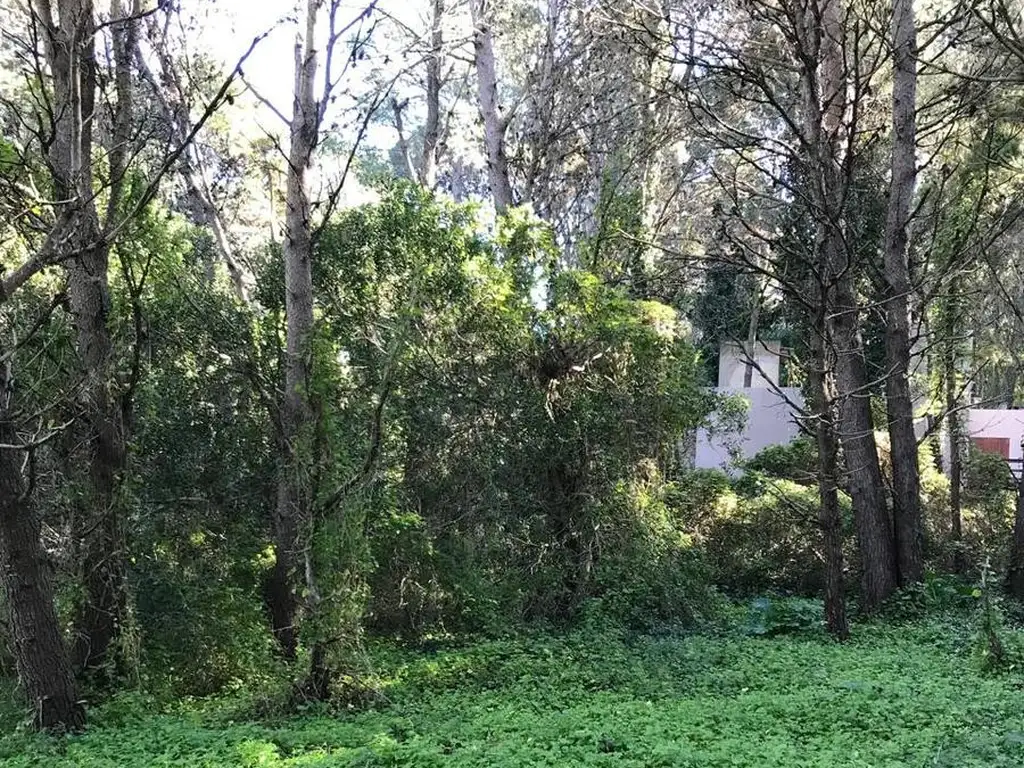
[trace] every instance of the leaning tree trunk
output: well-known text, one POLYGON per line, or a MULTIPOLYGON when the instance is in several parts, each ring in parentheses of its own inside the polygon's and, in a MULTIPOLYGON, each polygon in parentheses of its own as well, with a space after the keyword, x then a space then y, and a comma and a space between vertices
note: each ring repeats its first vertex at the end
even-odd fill
POLYGON ((40 539, 41 528, 39 518, 26 491, 22 468, 23 460, 11 407, 13 381, 8 367, 3 378, 4 401, 0 410, 0 579, 3 585, 9 622, 10 639, 20 685, 32 708, 34 722, 39 728, 77 730, 85 725, 85 711, 77 691, 71 664, 63 639, 54 603, 54 596, 45 556, 40 539))
POLYGON ((893 488, 893 512, 899 582, 904 586, 921 580, 923 576, 923 541, 917 444, 909 379, 911 351, 909 312, 909 299, 911 288, 908 254, 908 231, 911 205, 916 179, 916 26, 912 0, 893 0, 892 37, 894 57, 893 110, 893 143, 891 161, 891 176, 884 244, 884 275, 887 294, 885 304, 886 401, 892 460, 893 488))

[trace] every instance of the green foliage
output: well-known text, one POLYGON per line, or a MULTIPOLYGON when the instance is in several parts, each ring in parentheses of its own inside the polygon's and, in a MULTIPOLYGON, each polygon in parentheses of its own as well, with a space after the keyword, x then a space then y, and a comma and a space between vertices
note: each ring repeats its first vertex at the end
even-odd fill
POLYGON ((250 344, 256 334, 249 317, 213 285, 197 277, 194 247, 198 232, 158 208, 150 208, 133 225, 118 247, 131 256, 131 271, 124 271, 112 282, 126 348, 141 342, 145 356, 135 396, 135 428, 133 448, 123 490, 130 537, 129 577, 141 639, 141 684, 162 696, 206 695, 246 681, 254 683, 276 673, 271 641, 259 597, 259 581, 266 565, 264 532, 273 488, 272 456, 263 401, 251 383, 258 373, 250 344), (139 341, 131 310, 132 293, 136 293, 144 324, 139 341))
POLYGON ((972 596, 977 599, 977 618, 973 646, 974 657, 979 667, 983 672, 992 673, 1009 672, 1019 670, 1024 662, 1024 646, 1019 635, 1008 632, 1005 626, 1002 605, 1002 595, 997 593, 998 587, 990 562, 987 558, 982 566, 978 585, 972 592, 972 596))
POLYGON ((745 631, 751 635, 766 636, 821 631, 824 625, 824 610, 820 601, 801 598, 786 598, 758 597, 751 601, 745 631))
POLYGON ((655 469, 651 468, 646 482, 636 481, 628 487, 620 487, 609 500, 610 511, 603 515, 606 533, 599 541, 601 555, 595 567, 596 597, 589 607, 589 617, 599 616, 622 622, 629 627, 649 630, 666 624, 693 625, 712 618, 718 607, 705 558, 676 510, 669 505, 667 498, 675 495, 676 487, 661 482, 655 469))
POLYGON ((927 571, 921 583, 906 586, 889 598, 884 607, 882 614, 888 621, 903 622, 910 620, 918 620, 930 616, 946 616, 953 620, 961 621, 976 608, 976 597, 974 585, 960 576, 927 571))
POLYGON ((747 473, 759 473, 777 478, 790 480, 797 483, 813 484, 817 475, 817 446, 811 438, 801 437, 783 445, 775 445, 764 448, 744 463, 743 468, 747 473))
POLYGON ((686 546, 658 507, 662 470, 672 459, 673 440, 705 418, 717 401, 697 386, 696 357, 673 310, 656 302, 636 300, 589 271, 559 269, 551 231, 520 209, 501 221, 493 239, 480 234, 472 208, 439 203, 419 190, 398 183, 384 190, 381 203, 345 213, 323 231, 316 281, 324 328, 324 362, 344 358, 345 373, 324 391, 322 400, 334 403, 322 474, 337 483, 353 473, 367 450, 365 425, 386 382, 389 394, 383 412, 378 481, 367 488, 366 534, 371 558, 369 620, 374 630, 402 634, 494 630, 511 618, 571 619, 590 598, 605 598, 603 610, 640 612, 630 599, 605 593, 621 572, 658 572, 674 597, 655 596, 659 618, 674 610, 676 621, 693 617, 705 586, 686 546))
POLYGON ((978 569, 984 561, 989 560, 993 569, 1001 573, 1007 565, 1015 508, 1014 482, 1007 463, 1001 456, 972 448, 964 465, 964 487, 962 497, 963 542, 962 547, 965 561, 978 569))
POLYGON ((964 487, 963 500, 965 505, 985 509, 989 508, 998 509, 1004 505, 1007 490, 1014 487, 1013 476, 1006 461, 1000 455, 980 450, 972 446, 964 463, 964 487))
POLYGON ((151 700, 127 696, 97 710, 94 725, 83 735, 52 740, 19 732, 0 739, 0 763, 11 768, 46 765, 55 768, 245 767, 290 768, 324 766, 562 766, 566 765, 827 767, 868 766, 895 768, 911 765, 1011 768, 1024 761, 1024 736, 1015 680, 983 674, 963 661, 965 639, 945 625, 920 624, 891 629, 877 624, 858 628, 849 644, 839 645, 811 633, 784 637, 636 636, 600 629, 560 636, 539 634, 423 653, 380 647, 375 654, 386 705, 361 712, 315 712, 285 720, 251 721, 234 701, 189 704, 159 713, 151 700))
MULTIPOLYGON (((796 595, 811 596, 820 594, 823 587, 822 561, 819 554, 821 537, 818 525, 818 488, 787 480, 758 475, 745 477, 736 484, 739 492, 719 502, 720 513, 704 530, 705 546, 717 583, 728 592, 739 595, 759 594, 768 589, 796 595)), ((841 493, 840 502, 845 518, 849 520, 852 513, 848 497, 841 493)))

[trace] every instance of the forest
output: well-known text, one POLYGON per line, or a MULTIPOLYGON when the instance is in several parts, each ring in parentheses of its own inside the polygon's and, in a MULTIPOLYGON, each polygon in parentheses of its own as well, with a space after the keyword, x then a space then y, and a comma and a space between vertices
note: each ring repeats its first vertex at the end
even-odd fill
POLYGON ((1024 4, 1016 0, 211 0, 0 0, 0 766, 286 766, 1021 766, 1024 758, 1024 464, 975 440, 972 408, 1011 413, 1024 399, 1024 4), (715 386, 723 348, 740 350, 745 389, 762 383, 785 400, 798 434, 716 468, 696 465, 697 440, 742 432, 753 408, 742 392, 715 386), (759 348, 778 349, 784 386, 763 371, 759 348))

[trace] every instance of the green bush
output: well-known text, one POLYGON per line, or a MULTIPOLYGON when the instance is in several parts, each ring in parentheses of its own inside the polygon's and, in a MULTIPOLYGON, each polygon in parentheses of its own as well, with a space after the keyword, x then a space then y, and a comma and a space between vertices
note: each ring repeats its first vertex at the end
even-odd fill
POLYGON ((775 445, 764 448, 742 464, 747 473, 757 473, 804 484, 814 484, 817 476, 817 447, 810 437, 799 437, 784 445, 775 445))
POLYGON ((666 484, 663 490, 664 502, 671 510, 679 525, 689 531, 698 533, 703 525, 711 522, 718 513, 719 506, 725 499, 733 496, 732 487, 732 479, 724 471, 713 469, 696 469, 683 474, 673 482, 666 484))
MULTIPOLYGON (((662 486, 656 478, 654 482, 620 485, 609 504, 604 535, 599 540, 600 554, 596 562, 595 579, 601 615, 634 628, 649 630, 659 625, 676 624, 690 625, 712 618, 717 611, 718 599, 713 589, 706 559, 696 544, 695 538, 682 524, 682 518, 694 510, 682 513, 671 507, 667 500, 678 498, 679 488, 674 485, 662 486)), ((706 500, 716 498, 710 492, 706 500)))
POLYGON ((747 634, 765 636, 820 631, 824 625, 824 609, 820 600, 801 598, 788 598, 758 597, 751 601, 746 622, 744 628, 747 634))
POLYGON ((160 551, 138 564, 134 576, 138 622, 142 633, 142 684, 162 697, 205 696, 239 685, 259 685, 276 671, 274 645, 255 587, 255 566, 246 579, 216 566, 228 559, 197 535, 180 552, 160 551), (249 587, 242 586, 248 579, 249 587))
MULTIPOLYGON (((820 530, 818 526, 819 501, 817 487, 802 485, 789 480, 758 476, 745 478, 742 485, 758 489, 756 495, 736 495, 722 498, 714 523, 705 528, 703 544, 711 564, 716 585, 735 595, 755 595, 771 590, 794 595, 817 596, 823 590, 823 573, 820 530)), ((851 512, 848 497, 841 495, 841 503, 845 517, 850 520, 851 512)))
POLYGON ((963 546, 966 562, 975 569, 979 567, 987 559, 995 571, 1003 572, 1007 566, 1015 507, 1014 482, 1007 462, 1000 456, 971 448, 964 466, 963 512, 963 546))

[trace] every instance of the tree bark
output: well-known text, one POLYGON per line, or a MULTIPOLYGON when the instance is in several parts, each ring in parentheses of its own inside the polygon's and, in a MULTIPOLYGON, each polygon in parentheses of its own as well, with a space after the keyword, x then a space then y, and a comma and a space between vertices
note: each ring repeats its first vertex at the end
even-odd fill
POLYGON ((117 495, 119 478, 126 456, 126 435, 122 410, 109 389, 113 374, 113 349, 107 321, 111 300, 107 277, 108 252, 105 246, 88 250, 68 264, 68 297, 77 336, 78 353, 84 377, 79 406, 82 415, 88 476, 84 515, 79 520, 83 547, 82 574, 85 596, 76 616, 73 658, 76 668, 82 670, 95 669, 107 663, 110 646, 117 639, 126 601, 123 541, 117 495))
POLYGON ((828 632, 839 641, 847 640, 849 632, 845 601, 845 587, 843 573, 843 524, 838 494, 838 443, 835 427, 835 407, 827 340, 827 324, 824 311, 820 311, 812 333, 811 364, 807 377, 809 402, 813 412, 815 436, 818 450, 819 524, 822 534, 825 563, 825 587, 824 602, 828 632))
MULTIPOLYGON (((949 501, 950 527, 953 550, 952 568, 955 573, 962 573, 965 568, 962 540, 963 433, 957 385, 956 368, 953 349, 947 349, 943 363, 944 372, 946 427, 950 450, 949 459, 950 494, 949 501)), ((952 287, 955 292, 958 282, 952 287)))
POLYGON ((20 685, 33 710, 34 723, 38 728, 76 730, 85 726, 85 710, 79 698, 70 660, 64 642, 54 604, 54 596, 45 556, 40 539, 40 522, 27 491, 23 473, 22 452, 13 447, 20 444, 11 409, 13 381, 8 367, 3 378, 3 402, 0 408, 0 500, 0 571, 10 624, 11 644, 20 685))
POLYGON ((815 262, 822 276, 821 298, 827 313, 828 339, 833 346, 840 432, 839 437, 845 457, 862 561, 862 609, 871 612, 896 589, 897 581, 895 545, 875 442, 865 366, 858 331, 859 306, 855 283, 856 267, 845 233, 847 138, 845 124, 848 76, 841 0, 820 0, 804 11, 800 43, 805 50, 805 58, 817 62, 817 68, 805 64, 802 73, 803 96, 805 105, 804 131, 811 158, 811 199, 814 205, 817 230, 815 262))
MULTIPOLYGON (((85 512, 77 518, 84 555, 82 565, 85 594, 76 618, 76 639, 73 659, 77 668, 92 669, 105 663, 110 645, 118 634, 124 599, 124 572, 116 496, 120 470, 124 467, 126 438, 125 407, 111 392, 115 378, 112 341, 108 323, 111 301, 108 280, 109 246, 100 228, 92 172, 93 133, 97 84, 94 7, 91 0, 57 0, 58 20, 54 19, 50 0, 36 0, 35 12, 45 31, 47 56, 53 82, 53 137, 46 156, 56 195, 71 222, 64 245, 72 251, 66 266, 69 306, 74 323, 81 376, 78 407, 83 428, 82 441, 86 473, 85 512)), ((117 211, 123 188, 132 125, 130 57, 135 21, 125 21, 111 25, 117 98, 108 158, 107 219, 117 211)), ((111 4, 112 18, 125 17, 119 1, 111 4)))
POLYGON ((398 137, 398 146, 402 161, 403 171, 408 181, 416 181, 418 177, 404 125, 403 112, 409 100, 398 101, 395 97, 391 101, 394 118, 394 123, 398 137))
MULTIPOLYGON (((312 268, 313 239, 308 179, 312 157, 319 137, 320 111, 313 89, 319 62, 315 38, 317 16, 322 0, 307 0, 304 30, 297 35, 295 47, 295 76, 286 185, 286 212, 283 251, 285 282, 286 345, 284 359, 284 391, 281 406, 281 451, 274 525, 277 563, 275 568, 279 599, 273 610, 278 617, 278 639, 285 654, 293 653, 300 614, 314 612, 317 598, 312 557, 310 553, 313 505, 313 490, 310 478, 309 454, 316 415, 311 395, 311 345, 314 323, 312 268), (305 596, 301 604, 297 594, 299 584, 304 586, 305 596), (282 578, 287 587, 280 590, 282 578)), ((315 655, 307 684, 321 690, 316 684, 324 676, 317 665, 324 663, 322 655, 315 655)))
POLYGON ((923 574, 923 540, 920 499, 920 483, 912 398, 909 381, 911 352, 909 302, 911 288, 908 247, 908 232, 911 206, 916 180, 916 25, 912 0, 893 0, 892 37, 894 64, 893 105, 892 109, 893 139, 889 196, 883 248, 884 256, 884 275, 887 294, 885 306, 886 399, 893 474, 893 512, 899 581, 902 586, 921 581, 923 574))
POLYGON ((840 420, 840 439, 844 453, 848 485, 853 505, 862 564, 861 605, 865 612, 872 612, 895 591, 898 585, 896 551, 892 520, 888 510, 875 440, 867 383, 866 367, 858 337, 856 299, 847 278, 839 278, 836 287, 836 304, 832 332, 836 346, 840 420))
POLYGON ((496 66, 492 32, 487 15, 488 5, 487 0, 470 0, 473 26, 473 34, 478 90, 478 103, 484 126, 484 140, 489 182, 496 210, 499 215, 504 213, 515 204, 510 180, 505 142, 509 115, 501 115, 498 100, 496 66))
POLYGON ((433 189, 436 184, 438 143, 440 138, 440 95, 442 82, 443 44, 442 24, 445 11, 444 0, 434 0, 431 21, 431 42, 430 55, 427 62, 426 103, 427 110, 420 167, 420 182, 426 189, 433 189))

